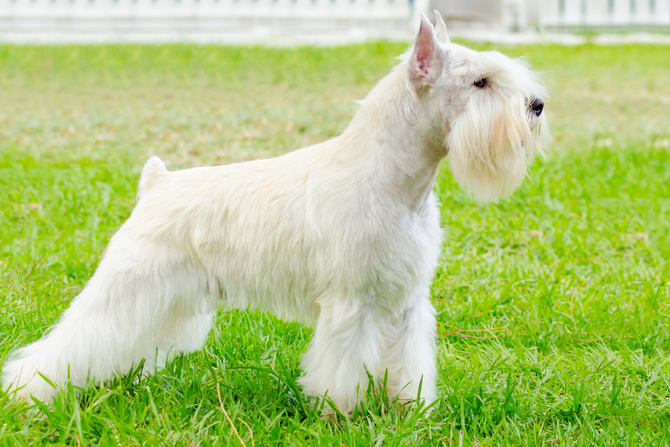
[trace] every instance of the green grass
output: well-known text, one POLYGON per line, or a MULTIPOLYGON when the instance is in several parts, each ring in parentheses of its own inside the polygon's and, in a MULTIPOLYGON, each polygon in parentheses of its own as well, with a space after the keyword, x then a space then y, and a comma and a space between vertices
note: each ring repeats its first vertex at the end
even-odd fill
MULTIPOLYGON (((161 374, 135 382, 135 373, 77 396, 72 389, 60 395, 53 405, 30 409, 0 393, 0 446, 60 444, 83 445, 240 445, 222 411, 223 404, 247 446, 254 445, 668 445, 670 439, 670 188, 670 52, 667 47, 640 46, 541 46, 503 48, 504 53, 521 56, 545 72, 554 99, 547 106, 555 141, 548 159, 536 162, 527 181, 510 200, 482 207, 468 201, 443 165, 435 189, 441 201, 445 236, 444 252, 431 293, 439 315, 439 399, 429 417, 416 411, 397 414, 373 391, 370 403, 360 414, 334 422, 322 421, 295 386, 299 360, 311 336, 311 329, 257 312, 232 312, 221 314, 204 350, 175 359, 161 374)), ((43 335, 93 273, 107 241, 132 211, 140 168, 150 154, 159 154, 173 169, 276 155, 339 134, 355 109, 354 105, 391 66, 405 45, 381 43, 331 49, 280 49, 185 46, 0 47, 0 265, 0 356, 43 335)))

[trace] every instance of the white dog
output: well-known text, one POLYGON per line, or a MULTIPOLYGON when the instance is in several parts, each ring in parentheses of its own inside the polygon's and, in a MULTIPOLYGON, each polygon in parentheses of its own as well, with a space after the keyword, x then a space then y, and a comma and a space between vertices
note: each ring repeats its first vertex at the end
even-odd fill
POLYGON ((454 177, 479 202, 489 202, 510 194, 520 183, 546 126, 542 112, 545 89, 524 64, 494 52, 477 52, 449 42, 443 20, 437 15, 436 31, 424 16, 413 48, 401 58, 402 62, 369 93, 344 133, 334 139, 269 160, 169 172, 157 157, 152 157, 142 171, 137 206, 110 243, 98 269, 79 296, 45 337, 19 350, 3 365, 2 388, 24 398, 51 399, 57 391, 42 376, 61 387, 68 379, 76 386, 98 383, 125 372, 145 358, 152 369, 162 367, 171 354, 197 350, 204 344, 217 307, 263 309, 281 317, 316 325, 311 344, 302 361, 301 387, 309 396, 330 396, 343 412, 352 412, 368 382, 368 372, 377 381, 387 375, 388 396, 403 402, 419 399, 430 402, 436 398, 436 320, 428 294, 441 246, 441 228, 437 201, 431 190, 441 161, 448 153, 454 177))

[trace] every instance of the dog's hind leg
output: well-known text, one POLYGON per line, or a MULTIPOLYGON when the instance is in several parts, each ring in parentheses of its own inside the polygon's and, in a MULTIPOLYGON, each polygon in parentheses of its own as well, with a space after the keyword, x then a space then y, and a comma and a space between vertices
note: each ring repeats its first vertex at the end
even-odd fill
MULTIPOLYGON (((306 394, 317 397, 327 394, 342 412, 349 413, 353 411, 356 405, 363 397, 368 384, 368 372, 374 376, 378 374, 380 364, 383 339, 378 321, 378 317, 374 310, 358 302, 343 300, 332 300, 328 305, 322 306, 310 347, 302 361, 302 367, 304 374, 299 380, 306 394)), ((325 406, 325 411, 329 411, 329 407, 325 406)))
POLYGON ((63 315, 58 323, 41 339, 17 351, 4 365, 2 383, 4 390, 15 390, 18 397, 28 398, 32 395, 40 400, 50 400, 57 391, 41 375, 60 388, 69 379, 74 386, 86 387, 93 378, 95 382, 107 380, 117 374, 126 372, 144 358, 153 362, 157 351, 166 348, 160 344, 167 340, 162 333, 174 314, 174 307, 192 311, 191 315, 182 315, 183 323, 176 332, 194 331, 188 340, 182 336, 179 349, 186 350, 193 348, 204 340, 203 333, 209 329, 208 323, 199 331, 193 329, 199 319, 193 317, 198 306, 194 304, 182 305, 206 290, 206 274, 193 267, 187 268, 183 257, 171 256, 172 248, 153 245, 133 238, 129 231, 123 228, 112 239, 105 256, 88 284, 63 315))
POLYGON ((387 390, 390 399, 394 400, 398 397, 398 403, 402 404, 419 399, 429 404, 436 399, 436 328, 435 311, 427 296, 427 290, 421 298, 416 299, 413 304, 393 320, 389 329, 385 334, 386 344, 383 354, 382 368, 388 371, 387 390))

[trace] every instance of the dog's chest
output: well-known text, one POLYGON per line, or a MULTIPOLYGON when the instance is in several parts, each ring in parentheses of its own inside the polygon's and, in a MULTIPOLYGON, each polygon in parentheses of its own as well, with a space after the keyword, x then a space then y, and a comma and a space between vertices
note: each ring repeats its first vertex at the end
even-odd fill
POLYGON ((441 245, 441 232, 436 199, 432 195, 425 205, 418 212, 405 208, 397 208, 376 213, 369 211, 360 213, 356 225, 349 227, 340 225, 332 241, 324 246, 325 250, 320 254, 326 262, 322 265, 331 272, 332 277, 348 293, 370 301, 391 311, 404 307, 418 290, 429 286, 435 269, 441 245))

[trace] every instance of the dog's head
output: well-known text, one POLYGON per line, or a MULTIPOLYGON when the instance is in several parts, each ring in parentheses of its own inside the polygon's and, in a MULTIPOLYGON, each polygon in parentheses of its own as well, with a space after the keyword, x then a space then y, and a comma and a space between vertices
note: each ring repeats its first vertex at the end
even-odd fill
POLYGON ((520 185, 535 151, 540 150, 542 142, 548 135, 545 115, 543 111, 546 91, 538 77, 521 61, 511 59, 497 52, 477 52, 450 42, 441 16, 436 12, 437 26, 435 30, 424 15, 407 67, 410 87, 416 92, 421 109, 430 111, 423 114, 424 119, 434 121, 425 125, 433 132, 437 132, 448 154, 454 177, 464 190, 479 202, 490 202, 509 195, 520 185))

